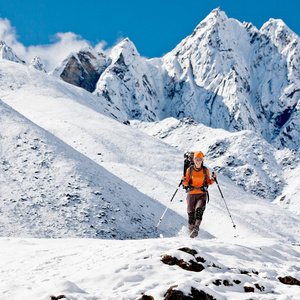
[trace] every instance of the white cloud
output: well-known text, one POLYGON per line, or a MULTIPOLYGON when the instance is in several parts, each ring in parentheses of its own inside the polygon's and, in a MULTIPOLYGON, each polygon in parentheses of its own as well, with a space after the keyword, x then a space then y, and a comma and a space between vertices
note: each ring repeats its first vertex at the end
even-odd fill
MULTIPOLYGON (((80 36, 75 34, 71 32, 63 33, 57 33, 52 39, 49 44, 43 45, 36 45, 25 47, 22 43, 18 42, 18 37, 15 28, 11 26, 10 20, 0 18, 0 40, 2 40, 9 46, 10 46, 17 55, 20 58, 28 63, 36 56, 40 57, 47 71, 50 71, 60 64, 71 52, 75 52, 79 50, 84 47, 92 47, 91 43, 80 36)), ((94 48, 96 51, 101 52, 107 44, 105 41, 100 41, 94 48)))
POLYGON ((108 50, 104 50, 107 46, 108 45, 106 41, 101 41, 96 45, 95 45, 94 49, 98 52, 105 52, 108 50))
POLYGON ((65 33, 57 33, 54 37, 52 43, 45 45, 41 45, 31 46, 26 49, 26 53, 23 54, 26 61, 30 61, 33 57, 38 55, 41 59, 45 65, 47 70, 50 71, 61 63, 71 52, 75 52, 81 49, 81 48, 91 46, 89 42, 83 39, 79 36, 71 32, 65 33))
POLYGON ((2 40, 6 39, 5 40, 7 44, 12 44, 16 43, 16 34, 15 30, 11 25, 9 20, 5 18, 5 19, 0 18, 0 39, 2 40))

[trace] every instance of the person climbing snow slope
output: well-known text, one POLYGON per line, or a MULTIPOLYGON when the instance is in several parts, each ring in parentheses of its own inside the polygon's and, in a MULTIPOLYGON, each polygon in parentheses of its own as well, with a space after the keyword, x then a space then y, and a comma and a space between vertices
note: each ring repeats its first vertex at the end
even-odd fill
POLYGON ((189 233, 191 238, 198 236, 199 227, 201 223, 206 206, 206 203, 208 199, 208 186, 214 183, 216 176, 213 172, 211 179, 210 176, 209 171, 203 164, 204 155, 201 151, 193 153, 193 164, 186 170, 186 174, 182 177, 183 184, 187 191, 187 197, 186 199, 187 203, 188 223, 189 233))

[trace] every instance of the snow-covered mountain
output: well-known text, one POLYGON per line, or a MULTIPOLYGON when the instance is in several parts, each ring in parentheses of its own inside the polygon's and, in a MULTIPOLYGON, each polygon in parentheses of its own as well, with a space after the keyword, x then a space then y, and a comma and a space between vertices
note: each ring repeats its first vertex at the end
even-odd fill
MULTIPOLYGON (((193 241, 187 236, 185 203, 180 201, 185 198, 185 191, 179 189, 157 232, 154 228, 173 195, 182 175, 183 149, 159 139, 118 121, 110 115, 111 106, 106 106, 107 102, 99 102, 99 97, 37 70, 13 62, 2 60, 0 64, 1 84, 0 88, 1 178, 1 248, 0 296, 4 299, 47 299, 51 296, 64 296, 68 299, 140 299, 142 294, 165 300, 168 293, 190 294, 203 292, 217 299, 235 299, 249 297, 248 290, 257 298, 288 295, 292 299, 296 299, 298 286, 283 285, 278 278, 288 282, 297 282, 299 269, 299 216, 263 198, 252 195, 218 172, 219 182, 236 226, 235 230, 215 184, 210 189, 210 198, 201 227, 199 239, 193 241), (159 235, 163 238, 131 241, 109 241, 104 239, 134 239, 154 237, 159 235), (182 266, 192 265, 203 272, 192 272, 187 269, 181 269, 176 263, 182 266), (16 268, 19 272, 15 280, 11 281, 16 268), (97 240, 71 238, 93 237, 97 240), (52 237, 69 239, 42 239, 52 237)), ((233 151, 232 140, 247 138, 243 133, 232 133, 219 129, 205 129, 201 138, 218 141, 216 130, 222 131, 219 136, 227 134, 226 146, 233 151)), ((209 158, 207 166, 212 169, 214 161, 222 164, 222 147, 215 149, 204 148, 209 158)), ((271 178, 271 172, 277 171, 270 155, 265 174, 271 178)), ((197 125, 183 121, 192 130, 198 130, 197 125)), ((154 123, 163 132, 168 126, 164 124, 154 123)), ((172 126, 176 128, 178 120, 166 119, 172 126)), ((234 144, 243 152, 246 141, 243 145, 234 144)), ((193 135, 188 146, 192 149, 193 135)), ((177 142, 182 137, 178 131, 177 142)), ((250 139, 254 133, 248 132, 250 139)), ((225 162, 229 155, 229 151, 225 156, 225 162)))
MULTIPOLYGON (((65 83, 61 80, 31 68, 13 62, 2 60, 0 64, 1 83, 0 92, 0 99, 26 118, 88 159, 88 163, 92 162, 103 167, 109 172, 154 200, 166 205, 172 195, 174 189, 178 184, 182 175, 183 153, 186 149, 180 148, 176 145, 170 145, 145 133, 115 120, 111 116, 111 107, 105 102, 99 102, 99 97, 84 90, 65 83)), ((240 198, 245 192, 236 186, 235 181, 244 183, 237 175, 240 170, 244 179, 250 171, 250 184, 243 180, 247 190, 251 191, 257 182, 263 182, 258 186, 263 190, 256 194, 260 196, 270 196, 269 190, 276 192, 279 188, 280 183, 289 184, 280 173, 276 158, 269 153, 264 152, 265 147, 256 148, 258 159, 254 156, 238 158, 239 152, 244 152, 248 148, 246 154, 251 152, 252 146, 258 144, 254 138, 254 133, 229 133, 223 145, 214 150, 218 142, 219 136, 224 136, 223 132, 219 135, 214 135, 205 129, 200 139, 207 139, 211 137, 212 142, 200 146, 206 154, 213 159, 211 164, 208 160, 208 167, 215 167, 219 174, 230 175, 227 181, 227 188, 231 197, 237 202, 235 217, 240 213, 240 198), (251 166, 249 162, 253 161, 254 165, 260 161, 267 160, 263 166, 251 166), (239 141, 246 139, 241 145, 239 141), (254 140, 252 144, 248 140, 254 140)), ((9 202, 11 198, 10 192, 19 180, 24 182, 25 188, 18 190, 17 202, 23 198, 28 199, 39 199, 43 193, 38 189, 34 189, 33 196, 26 196, 26 184, 31 187, 37 176, 41 181, 40 185, 47 189, 45 185, 50 175, 39 176, 35 171, 43 171, 42 162, 38 162, 36 168, 28 169, 28 163, 24 157, 24 165, 20 170, 19 163, 14 165, 12 174, 19 174, 22 169, 25 174, 17 178, 9 189, 3 187, 1 196, 9 202), (26 175, 30 169, 33 173, 26 175)), ((29 148, 21 155, 19 147, 14 145, 16 138, 9 136, 11 143, 3 139, 3 147, 7 144, 6 156, 13 155, 8 149, 16 148, 15 158, 7 159, 3 158, 3 168, 9 172, 8 167, 18 156, 28 156, 32 152, 34 162, 36 155, 43 157, 51 150, 36 151, 45 143, 57 143, 55 139, 45 142, 45 137, 38 134, 29 140, 25 139, 26 135, 21 132, 17 135, 24 137, 24 144, 30 144, 29 148)), ((64 180, 54 185, 58 190, 53 200, 50 195, 46 195, 45 201, 65 201, 65 194, 71 194, 65 189, 67 175, 56 175, 64 180)), ((102 187, 102 176, 93 183, 92 189, 83 189, 84 183, 77 183, 68 178, 72 186, 77 186, 85 192, 83 198, 87 198, 86 193, 91 194, 96 189, 97 180, 102 187)), ((259 198, 259 208, 267 212, 270 208, 270 199, 259 198)), ((288 211, 283 211, 278 207, 277 213, 272 205, 272 215, 293 214, 288 211)), ((191 144, 186 148, 200 147, 195 138, 191 136, 191 144)), ((185 216, 185 209, 181 206, 173 209, 180 215, 185 216)), ((256 202, 256 198, 247 192, 243 198, 256 202)), ((181 189, 177 196, 184 200, 186 194, 181 189)), ((177 142, 183 138, 187 143, 189 139, 178 133, 177 142)), ((107 184, 108 193, 116 188, 114 183, 112 188, 107 184)), ((68 152, 68 148, 61 150, 57 149, 53 152, 68 152)), ((88 174, 81 175, 91 179, 96 176, 88 174)), ((211 234, 215 234, 220 229, 214 229, 210 229, 211 234)), ((219 206, 214 213, 218 214, 223 209, 219 206)), ((155 215, 156 221, 161 213, 156 210, 155 215)), ((264 227, 265 220, 261 220, 256 223, 264 222, 258 227, 264 227)), ((216 189, 212 197, 219 197, 216 189)), ((292 186, 296 191, 298 187, 298 183, 292 186)), ((286 201, 292 202, 287 193, 286 201)), ((2 122, 4 128, 9 121, 2 122)), ((165 125, 162 125, 160 131, 165 130, 165 125)), ((78 173, 71 168, 70 173, 78 173)), ((15 127, 14 123, 7 128, 15 127)), ((191 133, 194 127, 191 123, 191 133)), ((3 181, 4 186, 9 185, 3 181)), ((84 159, 79 157, 79 162, 84 159)), ((119 190, 121 184, 117 184, 119 190)))
POLYGON ((6 41, 0 41, 0 59, 3 59, 19 63, 25 64, 25 61, 21 60, 15 53, 12 49, 12 48, 8 46, 5 42, 6 41))
POLYGON ((41 60, 37 55, 36 57, 34 57, 30 63, 30 67, 34 68, 40 71, 46 72, 45 66, 43 64, 41 60))
MULTIPOLYGON (((131 238, 138 237, 141 229, 141 237, 146 236, 151 237, 158 215, 154 218, 153 212, 163 210, 157 209, 160 205, 153 197, 162 187, 159 172, 163 172, 162 166, 151 167, 158 170, 154 178, 149 177, 136 168, 145 164, 152 165, 155 158, 148 155, 146 144, 150 145, 148 135, 137 132, 131 128, 102 115, 106 111, 92 104, 92 100, 98 98, 83 90, 67 84, 53 77, 47 75, 36 70, 7 61, 0 61, 0 73, 3 80, 0 89, 0 98, 6 103, 1 105, 1 147, 2 175, 1 186, 2 210, 5 217, 1 220, 8 226, 1 226, 1 235, 16 236, 22 235, 40 237, 70 237, 74 236, 89 237, 106 237, 131 238), (131 186, 144 185, 144 180, 153 180, 152 200, 131 186), (135 152, 135 139, 140 141, 139 152, 135 152), (18 110, 24 116, 18 116, 7 104, 18 110), (118 177, 113 177, 103 166, 114 172, 118 177), (14 217, 9 219, 10 211, 14 211, 14 217), (121 182, 122 177, 132 185, 121 182), (135 175, 126 179, 128 172, 135 175), (127 152, 121 149, 127 144, 127 152), (46 219, 47 214, 51 215, 50 220, 46 219), (26 226, 34 221, 34 226, 26 226), (148 217, 151 224, 146 225, 148 217), (123 232, 122 225, 127 229, 123 232), (121 220, 117 220, 120 213, 121 220), (112 151, 119 148, 121 151, 112 151), (32 121, 26 120, 25 116, 32 121)), ((154 139, 152 148, 160 153, 172 148, 154 139)), ((171 226, 178 229, 180 222, 171 226)), ((175 171, 174 167, 168 169, 175 171)))
POLYGON ((298 115, 300 78, 299 73, 299 37, 295 34, 280 20, 270 20, 259 31, 251 24, 242 24, 236 20, 228 18, 224 12, 216 9, 204 20, 197 26, 192 35, 183 40, 177 47, 163 58, 164 66, 172 80, 169 84, 169 97, 173 103, 171 115, 175 117, 193 117, 196 121, 215 128, 222 128, 230 131, 251 130, 262 134, 267 141, 272 143, 293 149, 299 149, 299 119, 298 115))
MULTIPOLYGON (((300 54, 299 37, 288 28, 282 20, 271 19, 259 30, 250 23, 243 23, 227 17, 225 12, 215 9, 197 26, 193 33, 178 44, 175 49, 161 58, 147 59, 140 56, 132 42, 127 38, 114 47, 106 60, 107 67, 100 76, 94 93, 103 96, 127 115, 127 119, 137 119, 147 121, 161 120, 166 117, 184 118, 189 117, 208 126, 232 131, 251 130, 262 134, 265 139, 279 148, 287 147, 295 150, 299 149, 300 124, 299 118, 300 54)), ((69 65, 74 59, 73 55, 67 59, 69 65)), ((61 69, 59 75, 66 80, 63 73, 61 69)), ((81 87, 80 83, 71 82, 81 87)), ((72 76, 76 76, 76 70, 72 76)))
MULTIPOLYGON (((255 166, 248 163, 244 157, 244 171, 231 163, 233 171, 228 173, 228 168, 223 172, 237 183, 255 194, 277 200, 278 204, 292 201, 286 197, 287 192, 281 193, 290 177, 284 175, 297 167, 299 160, 300 130, 299 105, 300 96, 299 55, 299 37, 288 28, 282 20, 271 19, 259 30, 250 23, 243 23, 227 17, 225 13, 215 8, 196 28, 192 34, 180 42, 175 49, 161 58, 147 59, 140 56, 132 42, 127 38, 114 47, 106 59, 106 68, 100 76, 94 94, 104 99, 122 113, 114 117, 124 123, 128 119, 137 119, 143 121, 158 121, 170 117, 180 118, 189 117, 208 127, 224 129, 229 132, 241 132, 241 137, 247 129, 252 132, 253 140, 245 147, 249 150, 264 144, 267 150, 258 155, 260 159, 255 166), (253 168, 264 168, 269 156, 275 153, 281 153, 283 165, 279 164, 269 175, 265 176, 267 171, 253 172, 253 168), (285 161, 293 162, 293 168, 285 168, 285 161), (257 142, 255 147, 253 141, 257 142)), ((224 165, 216 164, 217 169, 223 171, 224 165)), ((246 141, 251 137, 245 133, 246 141)), ((227 154, 232 158, 232 151, 227 154)), ((297 203, 294 212, 298 209, 297 203)), ((268 165, 273 166, 272 161, 268 165)))
POLYGON ((164 299, 176 295, 199 299, 200 295, 213 299, 296 299, 299 295, 300 220, 299 192, 299 63, 298 37, 280 20, 271 20, 258 30, 252 25, 230 19, 218 8, 199 24, 193 33, 162 58, 146 59, 140 56, 133 43, 126 38, 108 53, 98 53, 89 47, 72 54, 50 74, 43 71, 42 62, 37 58, 29 65, 17 60, 11 48, 3 46, 11 55, 2 55, 0 62, 0 280, 0 299, 11 299, 77 299, 164 299), (205 164, 211 171, 216 171, 224 199, 215 183, 209 189, 210 197, 198 237, 192 241, 187 234, 186 193, 179 185, 182 176, 184 151, 201 150, 205 153, 205 164), (156 232, 155 227, 167 206, 169 208, 156 232))
POLYGON ((164 115, 153 76, 153 72, 150 71, 145 59, 141 57, 133 43, 127 37, 114 47, 108 56, 103 53, 98 53, 89 48, 83 49, 77 53, 72 53, 64 60, 60 66, 50 73, 76 86, 82 87, 100 97, 104 97, 109 105, 116 106, 121 113, 122 111, 122 116, 115 116, 118 120, 123 122, 132 119, 139 119, 151 121, 162 119, 164 115))
POLYGON ((237 132, 229 132, 222 129, 217 129, 208 127, 202 124, 198 124, 194 121, 190 119, 184 119, 178 120, 174 118, 167 118, 159 122, 151 122, 131 121, 132 126, 171 145, 183 153, 202 149, 205 154, 205 163, 219 173, 229 178, 249 192, 290 209, 293 212, 299 214, 300 210, 299 194, 300 190, 300 185, 297 184, 300 165, 300 154, 288 149, 279 150, 275 147, 264 140, 262 136, 250 130, 237 132))
POLYGON ((129 119, 140 119, 149 121, 153 121, 162 118, 162 110, 159 96, 157 93, 153 76, 150 71, 144 58, 141 57, 134 45, 128 38, 126 38, 116 46, 112 50, 109 57, 109 65, 100 77, 94 94, 104 96, 108 102, 112 103, 121 109, 121 111, 125 112, 129 119))

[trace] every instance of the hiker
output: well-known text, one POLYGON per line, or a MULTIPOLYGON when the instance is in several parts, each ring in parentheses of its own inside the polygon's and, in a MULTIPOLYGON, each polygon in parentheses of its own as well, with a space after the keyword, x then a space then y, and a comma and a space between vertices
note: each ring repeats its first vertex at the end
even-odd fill
POLYGON ((213 172, 212 177, 210 179, 209 171, 203 164, 204 153, 200 152, 194 152, 193 163, 186 171, 186 175, 182 177, 183 183, 188 193, 186 198, 187 202, 188 223, 189 233, 191 238, 198 236, 199 227, 201 223, 206 204, 208 194, 207 189, 208 186, 214 183, 216 176, 213 172))

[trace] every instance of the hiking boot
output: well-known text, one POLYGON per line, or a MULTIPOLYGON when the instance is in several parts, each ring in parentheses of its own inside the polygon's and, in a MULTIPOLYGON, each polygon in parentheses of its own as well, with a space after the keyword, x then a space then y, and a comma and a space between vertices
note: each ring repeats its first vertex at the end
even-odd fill
POLYGON ((190 223, 188 227, 190 228, 188 228, 189 230, 189 236, 194 230, 194 225, 190 225, 190 223))
POLYGON ((191 232, 190 237, 190 238, 194 238, 197 237, 198 233, 198 230, 195 229, 191 232))

